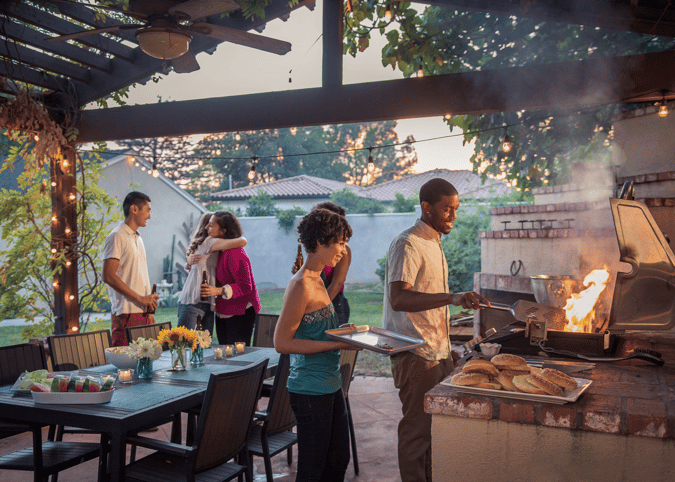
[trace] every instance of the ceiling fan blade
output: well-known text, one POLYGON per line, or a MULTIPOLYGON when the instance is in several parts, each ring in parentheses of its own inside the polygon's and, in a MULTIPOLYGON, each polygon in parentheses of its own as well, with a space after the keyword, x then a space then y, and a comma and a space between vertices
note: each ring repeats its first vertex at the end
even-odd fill
POLYGON ((193 72, 200 69, 200 67, 193 52, 189 49, 186 53, 179 57, 173 58, 171 61, 175 72, 180 73, 188 73, 193 72))
POLYGON ((93 35, 109 32, 120 31, 118 30, 136 29, 144 26, 139 24, 135 24, 133 25, 121 25, 106 27, 99 28, 78 32, 71 34, 54 37, 44 40, 47 42, 57 42, 81 38, 93 35))
POLYGON ((206 17, 210 15, 228 12, 241 9, 241 6, 237 4, 234 0, 189 0, 173 7, 168 10, 168 13, 175 16, 180 20, 194 20, 206 17))
POLYGON ((189 27, 189 30, 199 35, 205 36, 273 53, 280 55, 288 53, 291 49, 291 44, 288 42, 272 38, 222 26, 205 23, 195 23, 189 27))

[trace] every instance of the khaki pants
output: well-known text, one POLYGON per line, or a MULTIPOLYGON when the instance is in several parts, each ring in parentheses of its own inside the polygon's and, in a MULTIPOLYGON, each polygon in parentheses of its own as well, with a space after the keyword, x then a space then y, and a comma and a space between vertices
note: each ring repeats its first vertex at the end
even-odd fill
POLYGON ((393 378, 402 404, 403 417, 398 426, 398 454, 399 466, 402 482, 428 482, 432 481, 431 472, 431 415, 424 412, 424 395, 453 371, 454 366, 452 358, 436 361, 429 361, 410 352, 404 352, 391 356, 393 378))

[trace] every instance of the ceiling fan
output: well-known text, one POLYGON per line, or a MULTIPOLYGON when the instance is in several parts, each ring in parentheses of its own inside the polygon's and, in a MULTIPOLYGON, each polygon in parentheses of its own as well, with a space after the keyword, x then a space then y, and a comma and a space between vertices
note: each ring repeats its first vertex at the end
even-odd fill
POLYGON ((152 57, 163 59, 171 59, 175 72, 188 73, 199 69, 194 53, 188 48, 194 34, 230 42, 281 55, 285 54, 291 50, 291 44, 285 41, 205 22, 195 22, 209 16, 242 9, 234 0, 130 0, 128 11, 116 7, 81 3, 70 0, 51 0, 57 3, 76 3, 80 6, 93 7, 116 11, 143 22, 138 24, 123 24, 92 29, 46 39, 47 43, 78 39, 93 35, 124 30, 136 30, 135 35, 142 50, 152 57))

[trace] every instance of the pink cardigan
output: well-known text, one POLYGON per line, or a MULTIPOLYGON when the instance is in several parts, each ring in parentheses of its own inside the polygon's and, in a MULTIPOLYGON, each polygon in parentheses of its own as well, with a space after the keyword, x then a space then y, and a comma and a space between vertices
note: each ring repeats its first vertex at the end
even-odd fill
POLYGON ((243 248, 237 248, 229 250, 223 251, 219 259, 216 269, 216 276, 219 282, 224 286, 229 284, 232 289, 232 297, 228 300, 220 296, 216 297, 216 310, 219 314, 231 316, 244 314, 249 303, 252 305, 256 313, 260 311, 260 302, 251 267, 250 260, 243 248))

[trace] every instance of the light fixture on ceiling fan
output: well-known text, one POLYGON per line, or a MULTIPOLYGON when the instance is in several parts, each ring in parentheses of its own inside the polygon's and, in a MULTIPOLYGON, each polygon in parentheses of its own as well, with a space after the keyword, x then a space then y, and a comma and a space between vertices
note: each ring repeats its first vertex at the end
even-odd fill
POLYGON ((192 36, 186 31, 168 27, 153 27, 155 26, 138 30, 135 35, 139 43, 141 50, 152 57, 160 59, 171 59, 179 57, 183 55, 188 51, 192 36))

